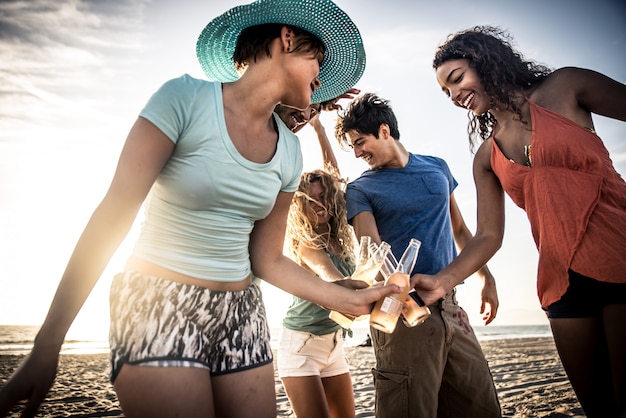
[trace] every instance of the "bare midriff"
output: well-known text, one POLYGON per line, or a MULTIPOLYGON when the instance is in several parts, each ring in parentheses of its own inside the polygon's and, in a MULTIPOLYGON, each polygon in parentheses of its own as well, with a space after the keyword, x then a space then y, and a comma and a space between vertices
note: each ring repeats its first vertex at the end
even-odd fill
POLYGON ((136 271, 148 276, 158 277, 184 284, 197 286, 206 288, 210 290, 219 291, 238 291, 245 290, 251 283, 251 277, 249 276, 242 280, 234 282, 223 282, 201 279, 193 277, 177 272, 171 270, 134 256, 130 256, 125 267, 125 271, 136 271))

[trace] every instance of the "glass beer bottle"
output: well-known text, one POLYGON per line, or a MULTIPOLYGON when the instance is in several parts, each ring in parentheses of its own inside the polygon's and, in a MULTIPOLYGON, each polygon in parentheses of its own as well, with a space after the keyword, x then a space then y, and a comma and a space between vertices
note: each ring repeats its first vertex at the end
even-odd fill
MULTIPOLYGON (((421 324, 431 315, 431 311, 425 304, 414 289, 411 289, 408 294, 403 306, 401 316, 403 323, 408 327, 414 327, 421 324)), ((385 281, 396 270, 398 263, 393 253, 389 252, 385 261, 380 270, 380 274, 384 277, 385 281)))
MULTIPOLYGON (((369 258, 370 245, 371 241, 371 236, 362 236, 360 240, 359 249, 359 253, 357 257, 356 263, 357 269, 360 264, 366 263, 369 258)), ((353 322, 356 318, 355 316, 348 314, 344 314, 337 311, 330 311, 329 318, 338 324, 345 329, 350 329, 353 322)))
POLYGON ((395 270, 386 280, 386 284, 396 284, 404 289, 402 293, 389 295, 378 301, 370 315, 370 326, 387 333, 392 333, 395 329, 398 320, 410 289, 410 280, 409 276, 416 262, 421 242, 415 239, 411 239, 395 270))
MULTIPOLYGON (((379 246, 371 242, 371 236, 362 236, 360 243, 360 250, 355 271, 351 276, 352 279, 364 281, 370 285, 374 283, 377 275, 387 255, 390 251, 390 245, 383 241, 379 246)), ((331 311, 328 317, 345 329, 350 329, 354 321, 363 317, 356 317, 349 314, 345 314, 335 311, 331 311)))
POLYGON ((411 289, 402 309, 402 319, 404 324, 408 327, 413 327, 422 324, 431 314, 430 309, 425 304, 414 289, 411 289))

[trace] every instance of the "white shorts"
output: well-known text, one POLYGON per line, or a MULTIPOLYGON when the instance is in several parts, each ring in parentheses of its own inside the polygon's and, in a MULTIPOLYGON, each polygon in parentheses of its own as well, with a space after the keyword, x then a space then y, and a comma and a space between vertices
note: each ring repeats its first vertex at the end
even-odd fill
POLYGON ((290 377, 319 376, 323 378, 337 376, 342 374, 349 373, 349 366, 345 357, 343 332, 342 328, 333 333, 319 336, 310 333, 291 330, 283 327, 280 339, 277 357, 277 366, 279 378, 290 377))

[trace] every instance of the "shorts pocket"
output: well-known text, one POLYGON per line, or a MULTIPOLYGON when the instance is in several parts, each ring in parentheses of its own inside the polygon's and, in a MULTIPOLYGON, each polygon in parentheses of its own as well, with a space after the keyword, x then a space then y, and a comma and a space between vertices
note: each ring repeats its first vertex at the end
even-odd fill
POLYGON ((307 355, 309 350, 309 344, 314 338, 313 334, 302 334, 297 336, 299 337, 292 340, 291 350, 294 354, 307 355))
POLYGON ((388 417, 401 418, 408 417, 408 385, 409 379, 408 372, 399 370, 381 369, 374 368, 372 371, 376 395, 376 416, 382 418, 388 417))

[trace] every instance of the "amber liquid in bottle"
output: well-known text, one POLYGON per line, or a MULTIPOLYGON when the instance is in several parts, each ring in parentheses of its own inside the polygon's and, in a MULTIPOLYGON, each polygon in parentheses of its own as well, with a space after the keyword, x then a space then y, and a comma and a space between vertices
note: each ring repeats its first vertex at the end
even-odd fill
POLYGON ((375 306, 370 315, 370 325, 375 328, 387 333, 392 333, 395 329, 399 317, 401 313, 410 288, 409 275, 405 273, 395 272, 387 279, 386 284, 395 284, 403 288, 403 292, 390 295, 378 301, 375 306))
MULTIPOLYGON (((367 236, 362 236, 360 243, 360 251, 355 272, 351 275, 351 279, 364 281, 370 285, 374 284, 376 278, 386 256, 390 249, 390 245, 383 241, 379 246, 371 242, 371 237, 367 236)), ((329 318, 345 329, 350 329, 354 321, 360 319, 364 319, 368 316, 365 315, 358 317, 348 314, 341 313, 337 311, 330 311, 329 318)))
POLYGON ((431 311, 417 294, 413 288, 409 293, 402 310, 402 320, 407 327, 413 327, 421 324, 431 315, 431 311))
POLYGON ((374 328, 387 333, 391 333, 395 330, 398 319, 402 312, 408 294, 411 289, 409 276, 416 262, 419 249, 421 242, 415 239, 411 239, 394 272, 386 278, 386 284, 395 284, 403 288, 403 292, 396 294, 392 294, 378 301, 370 315, 370 325, 374 328))

